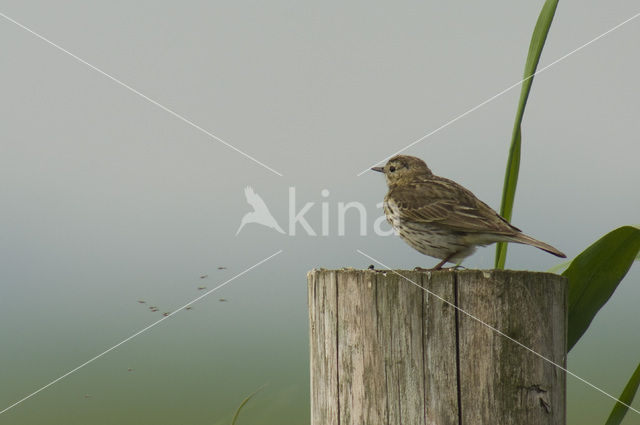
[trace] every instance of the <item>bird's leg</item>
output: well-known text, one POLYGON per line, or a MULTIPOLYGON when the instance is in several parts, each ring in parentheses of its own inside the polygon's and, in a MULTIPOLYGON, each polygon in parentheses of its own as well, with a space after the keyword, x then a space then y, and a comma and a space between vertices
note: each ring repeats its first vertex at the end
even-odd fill
POLYGON ((445 265, 448 261, 452 255, 450 255, 444 259, 433 268, 432 270, 441 270, 443 265, 445 265))
POLYGON ((453 252, 446 257, 431 270, 441 270, 443 265, 447 263, 453 257, 457 254, 459 253, 457 252, 453 252))
MULTIPOLYGON (((430 269, 426 269, 419 267, 417 267, 413 270, 420 271, 436 271, 441 270, 443 265, 447 263, 451 258, 455 256, 458 252, 454 252, 446 257, 439 263, 434 267, 430 269)), ((452 268, 453 269, 454 269, 459 266, 459 264, 452 268)))

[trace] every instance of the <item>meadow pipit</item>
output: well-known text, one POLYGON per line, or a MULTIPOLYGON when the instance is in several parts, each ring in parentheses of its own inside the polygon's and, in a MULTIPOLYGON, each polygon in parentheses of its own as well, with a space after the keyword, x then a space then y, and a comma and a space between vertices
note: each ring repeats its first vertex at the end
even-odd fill
POLYGON ((458 263, 474 252, 477 246, 483 246, 498 242, 513 242, 531 245, 559 257, 566 258, 565 254, 551 246, 524 234, 465 188, 453 181, 433 174, 424 161, 416 157, 399 155, 390 159, 384 167, 374 167, 372 170, 384 173, 389 189, 384 201, 384 211, 387 219, 403 240, 419 252, 443 260, 431 270, 439 270, 447 262, 458 263))

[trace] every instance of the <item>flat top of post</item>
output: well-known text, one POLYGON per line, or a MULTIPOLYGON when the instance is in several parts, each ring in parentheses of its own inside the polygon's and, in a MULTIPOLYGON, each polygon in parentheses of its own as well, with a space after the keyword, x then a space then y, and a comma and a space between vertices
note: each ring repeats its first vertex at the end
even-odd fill
POLYGON ((555 273, 540 271, 520 270, 486 269, 468 269, 454 270, 450 269, 436 270, 430 270, 386 269, 360 269, 349 267, 344 267, 336 269, 329 269, 320 267, 316 267, 307 272, 307 277, 319 273, 362 273, 375 274, 385 276, 389 274, 394 274, 404 276, 411 274, 423 274, 428 276, 435 275, 454 274, 460 276, 479 273, 482 273, 484 278, 488 279, 492 277, 521 275, 522 277, 526 276, 541 275, 547 275, 561 278, 567 280, 563 276, 555 273))

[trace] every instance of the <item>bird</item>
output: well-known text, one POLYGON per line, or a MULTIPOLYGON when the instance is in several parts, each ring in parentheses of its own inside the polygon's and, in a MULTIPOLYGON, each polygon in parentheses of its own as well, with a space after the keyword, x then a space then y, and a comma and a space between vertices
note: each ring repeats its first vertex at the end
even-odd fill
POLYGON ((382 167, 372 167, 373 171, 384 173, 388 187, 388 191, 384 199, 383 207, 387 220, 403 240, 420 253, 443 260, 430 270, 440 270, 448 262, 458 264, 465 258, 473 254, 477 246, 484 246, 499 242, 512 242, 530 245, 562 258, 566 258, 565 254, 552 246, 526 235, 518 228, 512 225, 490 207, 479 199, 470 191, 454 181, 433 174, 425 162, 421 158, 405 155, 395 155, 382 167))
POLYGON ((276 230, 280 233, 285 234, 284 230, 280 227, 273 216, 262 198, 256 193, 254 191, 252 187, 247 186, 244 191, 247 203, 252 206, 254 211, 248 213, 243 216, 241 220, 241 223, 236 233, 236 237, 247 223, 255 223, 263 225, 276 230))

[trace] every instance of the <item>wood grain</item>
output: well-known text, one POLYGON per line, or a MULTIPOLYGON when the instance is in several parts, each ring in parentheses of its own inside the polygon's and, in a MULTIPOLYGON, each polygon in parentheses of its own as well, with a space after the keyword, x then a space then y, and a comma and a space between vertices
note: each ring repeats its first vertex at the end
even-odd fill
POLYGON ((311 425, 381 424, 398 425, 498 424, 565 425, 565 374, 555 366, 488 327, 492 326, 564 368, 566 361, 566 281, 560 276, 545 273, 502 271, 459 271, 423 272, 409 271, 383 272, 351 269, 333 270, 316 269, 308 273, 310 333, 311 425), (469 315, 456 310, 452 305, 457 305, 469 315))

